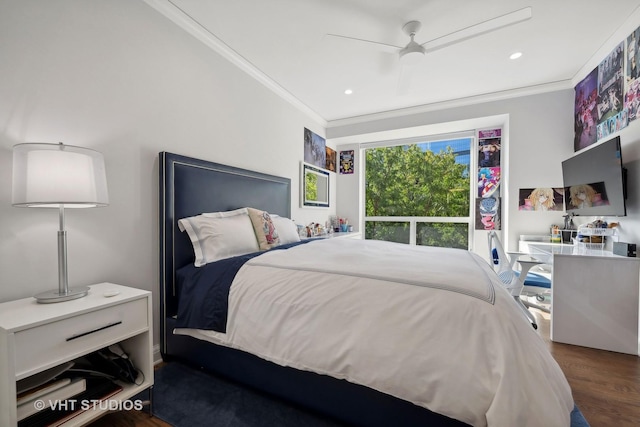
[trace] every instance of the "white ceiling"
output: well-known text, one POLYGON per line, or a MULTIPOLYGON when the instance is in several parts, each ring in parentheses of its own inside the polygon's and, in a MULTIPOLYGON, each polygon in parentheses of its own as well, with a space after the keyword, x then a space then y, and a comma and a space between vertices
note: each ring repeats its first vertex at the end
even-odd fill
POLYGON ((336 120, 500 92, 556 84, 571 86, 571 80, 596 52, 640 5, 639 0, 345 0, 144 0, 150 3, 163 2, 164 14, 181 17, 173 20, 209 39, 209 45, 224 52, 251 74, 297 100, 328 122, 336 120), (423 26, 415 40, 421 43, 469 26, 529 6, 533 9, 531 19, 426 54, 421 63, 412 69, 408 92, 399 94, 400 64, 397 55, 383 51, 374 45, 325 36, 331 33, 405 46, 410 38, 400 30, 406 21, 419 20, 423 26), (508 56, 517 50, 524 53, 519 60, 510 60, 508 56), (353 89, 353 94, 345 95, 346 88, 353 89))

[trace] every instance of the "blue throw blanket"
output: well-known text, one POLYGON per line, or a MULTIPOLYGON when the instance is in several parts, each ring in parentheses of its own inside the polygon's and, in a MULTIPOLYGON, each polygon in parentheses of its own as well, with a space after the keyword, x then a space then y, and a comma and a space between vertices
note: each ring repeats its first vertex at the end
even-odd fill
MULTIPOLYGON (((212 330, 224 333, 226 329, 228 308, 228 296, 231 285, 239 269, 249 260, 262 254, 263 251, 248 254, 221 260, 198 267, 190 264, 178 270, 176 275, 179 295, 179 300, 176 327, 185 328, 212 330)), ((287 249, 311 241, 305 239, 304 241, 281 245, 271 250, 287 249)))

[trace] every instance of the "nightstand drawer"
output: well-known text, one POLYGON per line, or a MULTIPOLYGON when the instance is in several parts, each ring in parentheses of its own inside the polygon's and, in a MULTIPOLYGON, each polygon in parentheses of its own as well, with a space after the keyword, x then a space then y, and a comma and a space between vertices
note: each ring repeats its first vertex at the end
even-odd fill
POLYGON ((53 361, 57 361, 53 366, 60 363, 63 358, 70 360, 78 356, 104 347, 148 328, 147 298, 142 298, 124 303, 20 331, 15 333, 15 354, 20 356, 15 359, 17 378, 22 378, 47 367, 53 361))

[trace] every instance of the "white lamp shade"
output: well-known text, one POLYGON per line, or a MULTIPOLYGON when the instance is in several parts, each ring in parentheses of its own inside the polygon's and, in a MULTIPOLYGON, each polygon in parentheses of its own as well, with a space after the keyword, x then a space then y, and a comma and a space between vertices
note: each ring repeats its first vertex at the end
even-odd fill
POLYGON ((13 146, 13 192, 12 205, 20 207, 50 207, 79 208, 103 206, 108 205, 108 195, 104 162, 102 154, 94 150, 61 144, 31 143, 26 143, 13 146))

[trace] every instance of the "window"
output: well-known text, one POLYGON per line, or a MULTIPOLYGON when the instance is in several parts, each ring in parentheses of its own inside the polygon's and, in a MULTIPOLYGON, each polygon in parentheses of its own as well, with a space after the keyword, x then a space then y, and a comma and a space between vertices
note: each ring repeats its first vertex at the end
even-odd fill
POLYGON ((389 142, 366 147, 364 151, 365 167, 365 238, 414 244, 469 249, 472 227, 472 192, 470 174, 471 155, 474 138, 470 137, 429 141, 420 140, 389 142))

